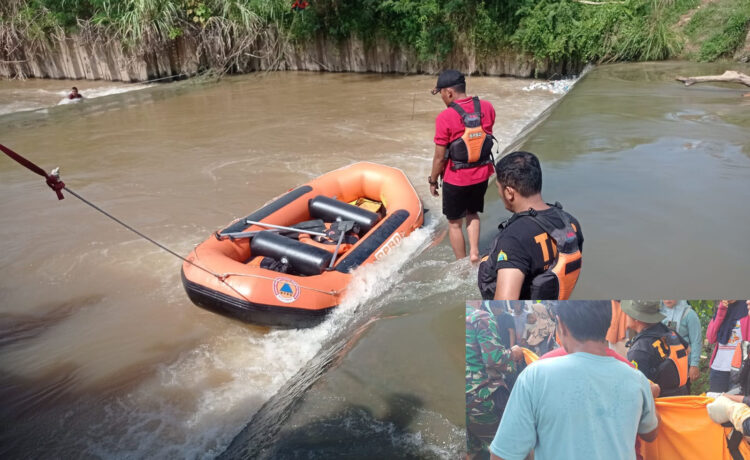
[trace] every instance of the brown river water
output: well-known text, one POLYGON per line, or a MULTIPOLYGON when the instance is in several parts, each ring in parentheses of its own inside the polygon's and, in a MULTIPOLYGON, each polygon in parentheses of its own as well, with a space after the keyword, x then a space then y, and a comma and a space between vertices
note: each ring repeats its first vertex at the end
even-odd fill
MULTIPOLYGON (((362 159, 402 167, 429 209, 425 228, 413 233, 393 255, 356 273, 351 294, 324 324, 306 330, 278 330, 245 325, 193 307, 183 292, 179 277, 180 261, 113 223, 70 195, 59 203, 42 179, 7 159, 0 166, 0 373, 0 457, 328 458, 354 456, 377 458, 457 458, 464 449, 464 302, 477 296, 474 268, 466 261, 453 261, 439 200, 429 197, 425 179, 430 169, 434 117, 443 108, 441 100, 428 94, 435 77, 287 72, 234 77, 203 85, 188 81, 99 98, 82 103, 0 116, 0 141, 48 170, 60 165, 63 181, 72 189, 182 255, 234 217, 243 216, 284 191, 322 173, 362 159)), ((521 138, 523 147, 541 155, 546 200, 559 201, 580 219, 585 236, 583 272, 575 298, 747 298, 750 154, 750 102, 736 86, 714 84, 685 88, 672 80, 675 74, 722 73, 716 65, 664 63, 603 66, 592 70, 564 97, 543 89, 524 91, 533 80, 471 77, 468 90, 492 101, 497 109, 496 135, 505 146, 548 107, 554 106, 549 117, 521 138)), ((495 225, 509 216, 490 187, 482 223, 482 245, 488 247, 495 225)))
MULTIPOLYGON (((435 77, 302 73, 274 73, 232 77, 216 83, 183 82, 0 117, 0 141, 48 170, 58 165, 69 188, 183 255, 214 230, 260 206, 286 190, 330 170, 364 159, 403 168, 431 210, 425 228, 415 233, 394 256, 357 274, 352 296, 322 325, 308 330, 275 330, 242 324, 193 307, 182 289, 179 276, 180 261, 117 225, 70 195, 59 203, 40 178, 5 158, 0 165, 0 234, 0 401, 0 456, 171 457, 214 457, 221 453, 267 401, 282 413, 274 421, 287 419, 300 395, 325 372, 359 356, 359 342, 381 329, 401 340, 405 328, 410 331, 410 351, 391 349, 392 342, 376 345, 383 353, 368 369, 379 373, 381 402, 422 387, 419 412, 394 440, 397 446, 406 441, 421 455, 450 456, 463 449, 463 403, 460 391, 463 362, 462 323, 456 312, 463 298, 472 294, 472 269, 466 261, 452 262, 448 245, 428 246, 446 230, 438 199, 429 198, 425 180, 430 170, 435 115, 443 108, 441 100, 428 94, 435 77), (427 375, 418 376, 415 359, 398 364, 399 357, 422 356, 418 362, 431 366, 427 375), (451 300, 431 305, 419 301, 434 296, 451 300), (286 389, 295 382, 303 386, 297 394, 286 389)), ((533 81, 517 79, 470 78, 470 90, 495 102, 498 109, 497 136, 505 145, 560 96, 544 90, 523 91, 533 81)), ((351 399, 342 391, 335 401, 355 405, 363 395, 352 388, 351 399)), ((252 423, 264 440, 272 439, 275 426, 252 423)), ((394 426, 376 414, 364 429, 394 426)))

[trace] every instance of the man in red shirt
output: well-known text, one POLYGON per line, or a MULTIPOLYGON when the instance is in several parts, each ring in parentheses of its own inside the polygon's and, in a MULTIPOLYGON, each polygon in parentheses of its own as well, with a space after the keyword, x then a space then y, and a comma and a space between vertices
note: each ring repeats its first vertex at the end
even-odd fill
POLYGON ((431 174, 428 178, 431 195, 438 197, 438 179, 442 174, 443 182, 443 213, 449 221, 449 239, 457 260, 466 257, 465 241, 462 229, 463 219, 466 218, 466 228, 469 240, 469 255, 472 263, 480 262, 478 246, 480 230, 480 223, 478 213, 483 211, 484 197, 489 179, 493 172, 493 161, 490 151, 496 148, 496 142, 492 136, 492 130, 495 119, 495 111, 491 103, 466 96, 465 76, 457 70, 445 70, 439 75, 436 86, 432 91, 433 95, 439 93, 447 108, 440 113, 436 119, 435 150, 431 174))

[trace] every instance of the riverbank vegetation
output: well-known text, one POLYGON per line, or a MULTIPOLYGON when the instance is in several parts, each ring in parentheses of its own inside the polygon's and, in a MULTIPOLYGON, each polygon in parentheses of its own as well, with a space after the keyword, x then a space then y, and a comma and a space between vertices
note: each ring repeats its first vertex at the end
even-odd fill
POLYGON ((699 379, 691 384, 691 394, 695 395, 699 395, 708 391, 709 387, 709 376, 710 372, 709 365, 709 358, 711 355, 713 345, 709 344, 705 337, 708 325, 714 314, 715 308, 717 301, 709 300, 691 300, 687 302, 697 314, 700 321, 703 338, 703 350, 699 364, 700 374, 699 379))
POLYGON ((93 39, 120 40, 126 48, 140 52, 156 50, 181 37, 197 41, 199 53, 210 57, 210 66, 228 70, 249 56, 280 54, 287 45, 302 44, 322 36, 335 40, 360 39, 367 45, 382 39, 414 51, 418 61, 441 62, 451 55, 469 49, 481 56, 505 51, 530 54, 534 59, 558 62, 596 62, 658 60, 682 56, 688 42, 701 43, 699 50, 688 48, 688 56, 701 60, 712 60, 729 55, 744 42, 750 20, 750 6, 746 0, 717 0, 697 11, 702 0, 541 0, 310 0, 306 8, 294 11, 290 0, 4 0, 0 6, 0 60, 12 61, 21 49, 34 52, 72 34, 85 34, 93 39), (694 12, 691 21, 683 20, 694 12))
POLYGON ((688 37, 689 54, 691 58, 701 61, 712 61, 723 56, 728 56, 745 42, 750 21, 750 2, 746 0, 726 0, 728 1, 710 3, 703 8, 697 11, 685 28, 685 32, 688 37))
POLYGON ((260 51, 277 51, 277 39, 271 34, 273 25, 283 25, 290 22, 291 15, 284 0, 138 0, 122 1, 100 0, 3 0, 0 4, 0 59, 12 61, 18 54, 48 50, 65 37, 74 35, 85 36, 90 42, 118 40, 127 52, 138 55, 148 52, 157 52, 166 48, 177 38, 183 37, 196 41, 198 53, 207 56, 211 69, 227 71, 245 55, 260 51))

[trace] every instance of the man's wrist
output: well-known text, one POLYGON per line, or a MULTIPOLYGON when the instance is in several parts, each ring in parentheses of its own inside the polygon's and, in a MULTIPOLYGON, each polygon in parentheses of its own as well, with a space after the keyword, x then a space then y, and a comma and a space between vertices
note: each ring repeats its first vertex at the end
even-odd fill
POLYGON ((428 181, 429 185, 436 186, 438 185, 438 183, 437 179, 432 180, 432 176, 428 176, 428 181))

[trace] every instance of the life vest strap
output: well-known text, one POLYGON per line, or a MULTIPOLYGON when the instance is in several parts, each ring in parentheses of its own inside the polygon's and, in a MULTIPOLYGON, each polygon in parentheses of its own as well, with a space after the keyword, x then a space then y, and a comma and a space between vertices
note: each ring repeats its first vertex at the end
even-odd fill
MULTIPOLYGON (((547 218, 541 216, 533 209, 529 211, 529 216, 532 220, 555 240, 559 248, 563 248, 564 241, 560 241, 557 235, 559 232, 555 231, 561 229, 552 225, 547 218)), ((562 212, 560 207, 556 206, 552 206, 551 209, 555 209, 559 218, 563 221, 564 229, 572 229, 569 219, 566 214, 562 212)))
POLYGON ((742 454, 739 449, 740 444, 743 440, 743 434, 739 431, 733 428, 730 436, 726 438, 727 443, 727 447, 733 460, 745 460, 742 454))
MULTIPOLYGON (((558 233, 554 231, 559 229, 551 224, 546 218, 542 218, 536 210, 530 208, 529 210, 516 213, 498 226, 498 229, 502 231, 515 221, 522 217, 531 217, 540 227, 554 239, 559 248, 565 241, 558 241, 558 240, 553 233, 558 233)), ((573 230, 571 223, 566 213, 562 212, 562 205, 558 202, 553 203, 555 204, 546 203, 552 208, 556 209, 558 215, 563 222, 564 228, 573 230)))
MULTIPOLYGON (((455 102, 451 102, 449 106, 459 114, 461 118, 464 123, 465 118, 468 114, 460 105, 455 102)), ((482 118, 481 106, 478 96, 472 97, 473 105, 473 109, 474 109, 472 113, 478 114, 479 118, 482 118)))

